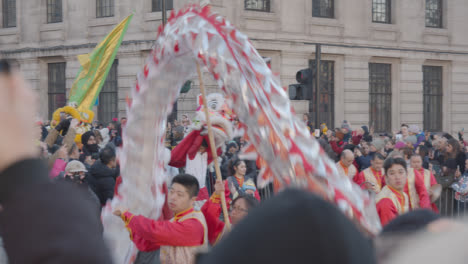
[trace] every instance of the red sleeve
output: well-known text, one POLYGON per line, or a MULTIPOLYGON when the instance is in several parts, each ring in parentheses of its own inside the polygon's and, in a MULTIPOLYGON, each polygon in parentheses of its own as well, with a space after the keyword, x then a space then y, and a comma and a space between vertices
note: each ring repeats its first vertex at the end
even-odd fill
POLYGON ((420 208, 427 209, 432 209, 429 196, 426 188, 424 184, 424 180, 422 176, 422 175, 415 173, 415 185, 416 191, 418 195, 420 200, 419 204, 420 208))
POLYGON ((203 244, 204 236, 204 229, 201 223, 196 219, 188 219, 182 222, 156 221, 139 215, 135 216, 128 212, 125 212, 123 217, 132 240, 140 251, 151 251, 156 249, 160 246, 198 246, 203 244))
POLYGON ((261 200, 258 190, 256 190, 255 193, 255 197, 260 203, 261 201, 261 200))
POLYGON ((382 226, 384 226, 389 222, 398 216, 398 213, 396 208, 391 200, 387 198, 384 198, 379 201, 376 206, 378 214, 380 218, 382 226))
POLYGON ((359 185, 362 189, 366 190, 367 189, 365 185, 363 184, 365 181, 364 172, 361 172, 357 174, 353 179, 354 182, 359 185))
MULTIPOLYGON (((198 134, 194 139, 191 146, 189 146, 189 148, 187 152, 189 159, 192 160, 194 159, 199 150, 201 145, 202 145, 204 138, 205 137, 201 136, 198 132, 198 134)), ((209 148, 207 148, 207 151, 209 151, 209 148)))
POLYGON ((204 204, 201 210, 205 217, 207 223, 208 231, 208 236, 210 244, 214 245, 224 228, 224 222, 219 219, 222 211, 220 204, 220 197, 215 194, 213 194, 211 198, 204 204))
MULTIPOLYGON (((195 156, 201 144, 203 139, 200 135, 200 131, 195 130, 189 133, 171 152, 171 159, 169 163, 169 166, 180 168, 184 167, 186 163, 187 154, 192 153, 195 149, 195 156)), ((194 156, 190 158, 193 159, 194 156)))
POLYGON ((340 155, 343 150, 343 148, 338 147, 337 143, 335 142, 337 141, 332 141, 331 140, 330 145, 334 152, 338 155, 340 155))

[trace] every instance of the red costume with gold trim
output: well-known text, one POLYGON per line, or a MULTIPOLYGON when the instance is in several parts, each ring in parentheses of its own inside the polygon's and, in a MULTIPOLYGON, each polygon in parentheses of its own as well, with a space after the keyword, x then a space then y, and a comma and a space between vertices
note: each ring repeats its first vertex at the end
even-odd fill
POLYGON ((195 250, 202 247, 207 246, 207 229, 205 220, 202 213, 191 208, 176 215, 171 221, 157 221, 138 215, 134 215, 128 212, 124 212, 121 216, 130 234, 130 237, 140 251, 153 251, 161 248, 161 260, 165 263, 177 263, 177 257, 184 259, 183 263, 194 263, 194 258, 195 254, 190 254, 195 250))
POLYGON ((410 203, 410 207, 412 210, 420 208, 432 210, 429 196, 424 181, 423 176, 418 173, 411 173, 412 169, 408 169, 408 177, 407 182, 405 186, 405 193, 408 195, 410 203))
POLYGON ((405 213, 405 212, 409 211, 409 200, 407 194, 398 191, 391 187, 387 185, 377 194, 376 199, 376 205, 377 211, 381 221, 382 226, 386 225, 389 222, 398 216, 405 213))
POLYGON ((370 167, 365 170, 361 171, 357 176, 353 178, 353 181, 357 184, 363 189, 367 189, 364 183, 367 181, 376 184, 379 188, 378 187, 379 192, 385 185, 384 173, 383 168, 380 172, 375 170, 371 167, 370 167))
MULTIPOLYGON (((210 141, 208 136, 207 123, 204 111, 204 106, 201 94, 198 98, 198 108, 191 128, 191 132, 172 150, 169 165, 176 168, 186 167, 186 173, 190 174, 196 177, 199 182, 200 190, 197 200, 202 201, 209 198, 208 191, 205 185, 207 167, 213 160, 210 141), (207 144, 206 153, 198 152, 204 141, 207 144), (192 164, 188 165, 192 160, 192 164), (206 154, 206 160, 204 156, 206 154)), ((206 99, 211 122, 215 145, 214 147, 217 151, 217 155, 221 157, 226 141, 232 136, 232 125, 230 121, 231 114, 228 105, 222 94, 215 93, 208 95, 206 99)))
MULTIPOLYGON (((222 213, 221 202, 221 197, 215 193, 210 197, 210 199, 206 201, 201 210, 205 217, 208 229, 208 239, 211 245, 215 245, 223 236, 225 232, 225 222, 221 221, 220 217, 222 213)), ((226 202, 229 211, 230 197, 230 192, 227 187, 227 183, 225 180, 225 192, 226 202)))
MULTIPOLYGON (((423 179, 426 190, 428 190, 433 186, 438 184, 435 178, 435 177, 431 171, 423 168, 422 168, 419 170, 414 169, 415 173, 420 175, 423 179)), ((436 204, 434 203, 431 204, 432 209, 435 213, 439 213, 439 211, 436 204)))
POLYGON ((340 161, 336 164, 339 174, 347 177, 352 180, 352 179, 358 175, 358 171, 355 165, 353 164, 352 164, 348 167, 344 166, 342 162, 340 161))

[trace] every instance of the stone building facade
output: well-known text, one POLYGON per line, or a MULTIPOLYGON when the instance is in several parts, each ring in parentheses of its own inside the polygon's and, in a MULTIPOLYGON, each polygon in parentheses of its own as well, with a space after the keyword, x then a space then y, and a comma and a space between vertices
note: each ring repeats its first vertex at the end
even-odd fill
MULTIPOLYGON (((353 126, 374 124, 377 131, 397 130, 401 123, 415 124, 426 130, 455 132, 464 127, 468 127, 468 109, 465 103, 468 99, 468 35, 464 32, 468 21, 466 0, 414 0, 408 1, 376 0, 210 0, 213 9, 226 17, 242 32, 248 35, 262 56, 271 58, 271 70, 279 73, 284 86, 295 83, 296 71, 310 66, 315 57, 316 44, 321 44, 322 67, 320 71, 321 81, 321 121, 326 121, 330 127, 339 126, 342 120, 348 120, 353 126)), ((3 0, 0 12, 2 25, 0 29, 0 57, 16 60, 43 102, 40 113, 43 118, 48 118, 56 89, 67 92, 71 87, 79 68, 76 55, 87 53, 119 22, 133 11, 135 14, 118 54, 114 75, 106 85, 97 110, 100 119, 125 115, 125 99, 134 83, 136 74, 141 68, 154 40, 158 26, 161 22, 161 14, 157 7, 159 0, 85 0, 81 1, 61 0, 3 0), (59 10, 55 2, 60 2, 61 21, 53 12, 59 10), (13 5, 16 11, 14 24, 11 11, 13 5), (63 69, 64 73, 53 71, 54 67, 63 69), (57 81, 55 76, 63 76, 64 80, 57 81)), ((179 98, 178 113, 192 113, 196 106, 197 85, 195 81, 191 90, 179 98)), ((297 112, 302 113, 314 109, 307 100, 294 102, 297 112)), ((177 9, 183 6, 188 0, 167 0, 177 9)), ((217 91, 215 83, 209 83, 208 91, 217 91)))

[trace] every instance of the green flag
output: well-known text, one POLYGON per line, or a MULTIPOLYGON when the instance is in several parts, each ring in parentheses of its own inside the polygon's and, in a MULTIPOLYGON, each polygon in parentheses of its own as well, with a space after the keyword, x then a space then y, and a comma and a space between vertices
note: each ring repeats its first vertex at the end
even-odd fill
POLYGON ((132 14, 119 23, 105 38, 102 42, 97 45, 91 54, 78 55, 78 59, 81 65, 80 69, 71 89, 69 97, 69 102, 75 102, 78 106, 78 110, 82 111, 86 109, 91 109, 94 105, 108 74, 126 31, 133 15, 132 14))

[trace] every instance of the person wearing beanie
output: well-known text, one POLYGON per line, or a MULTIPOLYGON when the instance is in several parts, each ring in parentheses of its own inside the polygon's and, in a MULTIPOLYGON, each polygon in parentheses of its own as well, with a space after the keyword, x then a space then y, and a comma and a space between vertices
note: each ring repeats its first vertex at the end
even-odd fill
POLYGON ((408 130, 410 135, 416 137, 416 141, 417 142, 413 143, 414 148, 415 148, 423 142, 425 141, 425 133, 420 130, 419 126, 415 125, 410 125, 409 129, 408 130))
POLYGON ((404 142, 400 141, 396 143, 394 147, 394 149, 398 150, 402 149, 406 147, 406 144, 404 142))
POLYGON ((346 142, 348 142, 352 137, 352 135, 351 130, 352 132, 351 126, 348 122, 347 120, 344 120, 341 126, 341 131, 344 135, 343 141, 346 142))
POLYGON ((256 194, 257 189, 255 185, 255 184, 252 179, 249 179, 245 181, 242 187, 243 190, 246 195, 250 195, 254 197, 255 197, 255 192, 256 194))
POLYGON ((81 138, 81 141, 83 145, 82 149, 83 153, 80 157, 80 161, 84 163, 88 163, 88 165, 93 165, 95 160, 97 160, 97 157, 99 153, 100 149, 95 138, 93 131, 88 131, 83 134, 81 138), (94 160, 92 161, 89 160, 94 160))
POLYGON ((282 264, 286 263, 303 264, 310 263, 333 264, 367 264, 376 263, 374 249, 371 241, 367 239, 345 215, 334 205, 309 192, 296 189, 287 189, 264 203, 248 214, 246 218, 235 227, 235 232, 231 232, 228 236, 217 244, 209 253, 200 255, 197 264, 236 264, 240 263, 247 264, 282 264))
POLYGON ((363 126, 361 127, 364 132, 364 136, 366 134, 369 134, 369 130, 367 126, 363 126))

